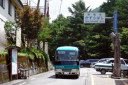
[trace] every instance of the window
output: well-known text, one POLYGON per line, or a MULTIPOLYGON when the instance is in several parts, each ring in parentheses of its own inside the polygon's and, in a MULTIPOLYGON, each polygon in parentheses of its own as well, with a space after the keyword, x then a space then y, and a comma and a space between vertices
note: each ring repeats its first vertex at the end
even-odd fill
POLYGON ((10 0, 8 0, 8 14, 11 15, 12 15, 12 5, 10 0))
POLYGON ((0 6, 4 8, 5 8, 5 0, 0 0, 0 6))
POLYGON ((110 64, 115 62, 113 61, 115 60, 111 60, 107 62, 110 64))
POLYGON ((125 65, 125 63, 122 59, 121 61, 122 62, 120 63, 125 65))

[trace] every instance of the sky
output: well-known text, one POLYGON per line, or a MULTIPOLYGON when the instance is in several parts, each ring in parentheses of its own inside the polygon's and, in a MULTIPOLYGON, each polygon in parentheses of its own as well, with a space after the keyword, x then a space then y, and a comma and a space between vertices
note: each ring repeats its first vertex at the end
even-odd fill
MULTIPOLYGON (((52 20, 56 19, 59 14, 62 14, 66 17, 71 15, 68 10, 68 7, 72 7, 72 4, 76 4, 74 3, 80 0, 50 0, 49 1, 49 10, 50 18, 50 22, 52 22, 52 20), (62 3, 60 2, 62 1, 62 3)), ((104 3, 105 2, 107 2, 107 0, 82 0, 85 2, 85 6, 88 7, 90 6, 90 9, 94 9, 98 7, 104 3)), ((31 0, 31 6, 36 6, 36 4, 38 0, 31 0)), ((44 0, 40 0, 40 6, 44 6, 44 0)))

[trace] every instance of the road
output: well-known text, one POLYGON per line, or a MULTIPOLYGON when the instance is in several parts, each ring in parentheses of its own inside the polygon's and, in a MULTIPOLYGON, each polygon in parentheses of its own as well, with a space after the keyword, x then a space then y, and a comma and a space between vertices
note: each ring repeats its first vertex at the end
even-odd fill
POLYGON ((98 73, 92 68, 81 68, 80 71, 80 77, 77 79, 72 76, 64 76, 59 78, 55 78, 54 71, 50 71, 45 73, 34 76, 19 84, 20 85, 93 85, 93 82, 91 76, 92 73, 98 73))
POLYGON ((80 71, 80 77, 77 79, 72 76, 64 76, 60 78, 55 78, 54 71, 50 71, 43 73, 31 76, 27 79, 25 80, 21 80, 23 81, 13 84, 15 83, 9 82, 1 85, 125 85, 120 82, 123 80, 115 80, 111 78, 110 79, 110 74, 112 73, 107 73, 106 75, 102 75, 98 72, 96 72, 94 68, 81 68, 80 71))

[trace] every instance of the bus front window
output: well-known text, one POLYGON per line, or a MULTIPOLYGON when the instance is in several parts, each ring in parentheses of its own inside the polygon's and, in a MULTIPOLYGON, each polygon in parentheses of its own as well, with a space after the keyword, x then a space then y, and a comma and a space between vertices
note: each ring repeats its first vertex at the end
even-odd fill
POLYGON ((77 54, 77 52, 75 51, 57 51, 57 60, 62 61, 73 61, 78 59, 77 54))

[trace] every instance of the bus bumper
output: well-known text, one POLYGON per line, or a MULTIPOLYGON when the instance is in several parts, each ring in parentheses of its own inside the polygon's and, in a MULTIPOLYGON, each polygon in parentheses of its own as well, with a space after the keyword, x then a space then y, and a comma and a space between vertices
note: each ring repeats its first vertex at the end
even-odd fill
POLYGON ((60 75, 79 75, 80 73, 79 69, 55 69, 55 74, 60 75))

